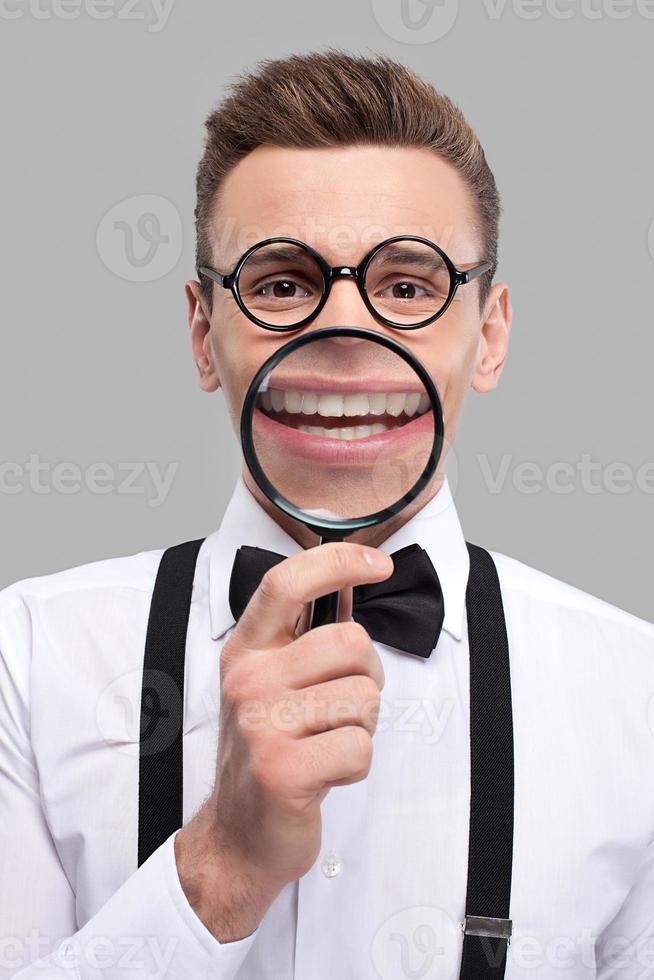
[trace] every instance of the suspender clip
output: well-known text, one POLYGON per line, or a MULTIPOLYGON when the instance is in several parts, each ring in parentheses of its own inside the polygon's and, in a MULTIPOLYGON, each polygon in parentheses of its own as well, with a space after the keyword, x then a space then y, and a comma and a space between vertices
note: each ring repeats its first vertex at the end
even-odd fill
POLYGON ((509 943, 512 932, 512 919, 466 915, 462 927, 464 934, 499 938, 504 939, 509 943))

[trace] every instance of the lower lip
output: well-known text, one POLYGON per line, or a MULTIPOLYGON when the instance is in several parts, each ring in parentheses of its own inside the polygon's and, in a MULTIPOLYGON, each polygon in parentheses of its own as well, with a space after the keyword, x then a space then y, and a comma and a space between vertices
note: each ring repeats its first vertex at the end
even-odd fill
POLYGON ((339 466, 366 466, 376 463, 382 455, 395 456, 415 448, 415 439, 429 433, 433 441, 434 430, 433 413, 428 411, 401 426, 371 436, 347 440, 306 433, 286 425, 280 424, 256 407, 253 416, 253 431, 258 433, 267 444, 278 446, 280 452, 307 461, 339 466))

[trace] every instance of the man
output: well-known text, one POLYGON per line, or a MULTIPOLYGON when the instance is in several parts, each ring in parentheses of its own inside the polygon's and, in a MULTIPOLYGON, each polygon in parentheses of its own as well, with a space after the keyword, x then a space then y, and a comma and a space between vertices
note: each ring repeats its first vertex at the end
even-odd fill
MULTIPOLYGON (((293 270, 249 293, 219 286, 251 246, 280 235, 306 242, 332 267, 353 268, 380 242, 397 235, 419 236, 439 247, 458 271, 487 269, 457 288, 446 309, 428 325, 410 331, 389 327, 366 305, 351 275, 334 279, 325 305, 301 330, 353 325, 396 337, 427 367, 437 386, 446 418, 446 445, 433 480, 412 505, 385 523, 315 549, 317 536, 268 502, 245 466, 220 526, 198 548, 188 620, 183 711, 183 821, 136 867, 139 803, 148 804, 142 768, 155 761, 129 719, 138 717, 147 630, 163 549, 100 562, 16 583, 0 594, 2 874, 0 878, 4 977, 212 977, 233 980, 459 976, 464 938, 471 801, 469 622, 466 587, 472 566, 443 467, 470 387, 481 394, 495 389, 506 358, 512 312, 507 284, 494 281, 500 200, 482 148, 456 106, 400 64, 331 50, 266 62, 240 80, 207 122, 208 137, 197 180, 197 279, 186 283, 192 347, 203 391, 222 389, 236 433, 246 387, 264 359, 296 333, 267 329, 252 318, 264 296, 269 311, 311 304, 314 287, 293 270), (352 616, 354 588, 385 581, 395 569, 389 555, 414 542, 426 550, 442 588, 444 615, 437 645, 420 658, 372 637, 352 616), (255 545, 283 556, 261 577, 237 622, 229 599, 235 554, 241 545, 255 545), (340 588, 345 598, 339 622, 306 631, 310 602, 340 588)), ((654 976, 654 743, 650 702, 654 687, 654 625, 495 551, 510 659, 515 786, 510 916, 492 918, 511 930, 504 964, 478 976, 599 978, 654 976)), ((487 745, 500 783, 506 761, 491 731, 487 745)), ((392 283, 398 306, 415 295, 416 279, 392 283)), ((167 776, 150 785, 156 810, 167 776)), ((490 865, 491 890, 501 877, 490 865)))

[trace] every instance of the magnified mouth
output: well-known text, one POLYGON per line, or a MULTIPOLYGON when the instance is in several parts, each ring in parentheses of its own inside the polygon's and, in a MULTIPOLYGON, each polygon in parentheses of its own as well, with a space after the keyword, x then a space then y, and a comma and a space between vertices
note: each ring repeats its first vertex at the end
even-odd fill
POLYGON ((257 407, 268 417, 280 424, 310 435, 349 441, 368 438, 403 426, 427 412, 430 408, 429 398, 424 392, 395 390, 379 391, 354 390, 345 392, 330 390, 302 390, 295 388, 269 387, 267 391, 258 393, 257 407))

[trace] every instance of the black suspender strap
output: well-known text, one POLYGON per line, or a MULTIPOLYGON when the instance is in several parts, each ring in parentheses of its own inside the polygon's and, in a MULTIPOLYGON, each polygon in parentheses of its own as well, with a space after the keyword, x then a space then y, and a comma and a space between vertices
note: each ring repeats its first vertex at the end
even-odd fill
POLYGON ((183 726, 185 645, 196 561, 203 538, 173 546, 164 552, 160 561, 151 602, 146 637, 141 697, 140 724, 138 840, 138 867, 174 832, 182 826, 183 782, 183 726))
POLYGON ((481 547, 466 542, 470 557, 470 570, 466 593, 470 658, 470 741, 471 783, 468 870, 463 949, 460 980, 497 980, 504 977, 507 950, 512 925, 509 916, 512 868, 514 780, 513 735, 509 650, 500 586, 495 564, 490 554, 481 547))
MULTIPOLYGON (((513 738, 509 652, 500 586, 495 564, 487 550, 466 542, 471 560, 466 595, 470 660, 470 746, 471 780, 468 870, 463 947, 460 980, 502 980, 505 972, 507 946, 511 936, 510 904, 513 840, 513 738)), ((155 582, 146 636, 141 704, 139 792, 138 866, 182 824, 183 778, 182 733, 186 636, 197 555, 203 538, 171 547, 163 553, 155 582)))

